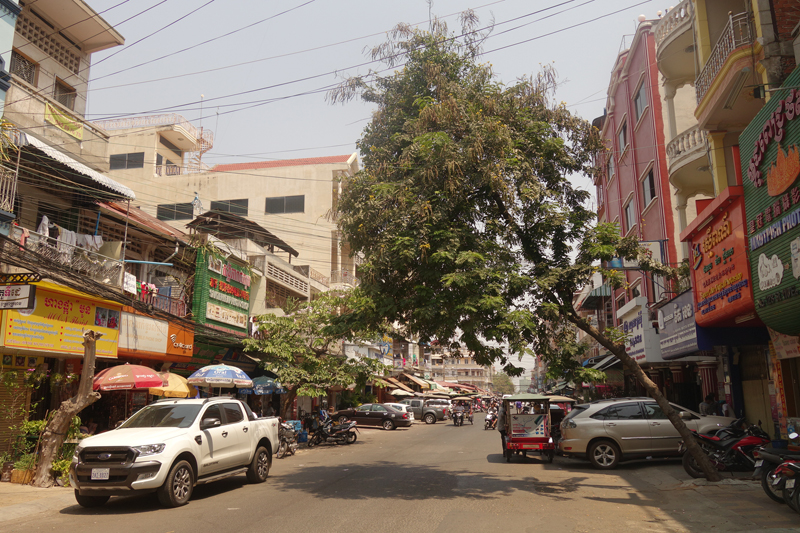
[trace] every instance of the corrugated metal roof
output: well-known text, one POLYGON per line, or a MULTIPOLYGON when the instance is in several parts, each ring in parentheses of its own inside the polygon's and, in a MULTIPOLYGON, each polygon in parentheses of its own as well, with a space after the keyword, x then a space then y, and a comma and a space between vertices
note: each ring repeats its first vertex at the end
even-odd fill
POLYGON ((126 205, 112 202, 104 203, 98 203, 100 207, 123 216, 127 213, 131 221, 161 234, 168 235, 182 241, 187 242, 187 234, 135 207, 130 207, 129 212, 126 205))
POLYGON ((275 168, 321 164, 342 163, 347 163, 354 154, 310 158, 282 160, 241 163, 223 164, 217 165, 210 169, 213 172, 221 172, 234 171, 253 170, 269 168, 275 168))
POLYGON ((19 146, 32 146, 49 157, 69 167, 79 173, 89 178, 93 181, 131 200, 135 199, 135 194, 131 189, 96 171, 79 162, 44 142, 32 136, 24 133, 20 133, 19 146))

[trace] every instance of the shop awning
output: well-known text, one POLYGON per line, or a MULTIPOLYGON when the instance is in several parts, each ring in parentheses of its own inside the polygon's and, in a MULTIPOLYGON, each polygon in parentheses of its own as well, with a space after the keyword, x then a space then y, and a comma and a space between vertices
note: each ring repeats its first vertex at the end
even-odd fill
POLYGON ((599 370, 604 370, 616 364, 620 360, 614 355, 610 355, 598 363, 592 368, 599 370))
POLYGON ((602 300, 611 296, 611 289, 608 284, 604 284, 599 287, 591 291, 584 301, 581 306, 586 309, 598 309, 602 304, 602 300))
POLYGON ((410 374, 405 373, 401 375, 403 375, 418 385, 422 388, 426 389, 430 389, 431 388, 429 384, 422 379, 419 378, 410 374))
POLYGON ((406 385, 402 383, 397 379, 386 377, 380 378, 387 382, 391 384, 395 388, 399 388, 408 392, 415 393, 415 391, 406 385))
POLYGON ((24 133, 19 133, 18 146, 29 146, 34 148, 48 157, 53 159, 59 162, 73 170, 83 177, 87 178, 95 184, 131 200, 135 199, 135 194, 131 189, 124 185, 113 180, 107 176, 98 172, 79 162, 53 147, 31 135, 24 133))

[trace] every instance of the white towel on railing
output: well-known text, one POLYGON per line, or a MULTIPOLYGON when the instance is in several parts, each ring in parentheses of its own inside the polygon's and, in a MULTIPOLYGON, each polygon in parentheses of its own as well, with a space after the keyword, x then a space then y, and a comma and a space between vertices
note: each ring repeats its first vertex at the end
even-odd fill
POLYGON ((77 246, 77 234, 74 232, 60 227, 60 231, 58 239, 59 245, 59 253, 70 253, 73 247, 77 246))
POLYGON ((102 237, 98 235, 78 234, 77 237, 77 244, 78 246, 93 252, 98 252, 103 243, 102 237))
POLYGON ((45 237, 49 236, 49 220, 47 216, 43 215, 42 219, 36 231, 38 233, 45 236, 45 237))

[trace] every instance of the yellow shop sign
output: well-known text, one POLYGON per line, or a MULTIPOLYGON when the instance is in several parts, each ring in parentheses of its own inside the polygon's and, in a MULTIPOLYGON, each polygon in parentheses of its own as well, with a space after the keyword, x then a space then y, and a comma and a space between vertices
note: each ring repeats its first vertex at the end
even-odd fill
POLYGON ((68 293, 51 290, 38 286, 33 309, 23 310, 7 310, 4 319, 4 343, 7 348, 16 348, 66 354, 83 355, 83 330, 91 329, 103 334, 96 346, 96 355, 117 358, 117 352, 121 306, 113 303, 95 300, 80 296, 74 290, 68 293))

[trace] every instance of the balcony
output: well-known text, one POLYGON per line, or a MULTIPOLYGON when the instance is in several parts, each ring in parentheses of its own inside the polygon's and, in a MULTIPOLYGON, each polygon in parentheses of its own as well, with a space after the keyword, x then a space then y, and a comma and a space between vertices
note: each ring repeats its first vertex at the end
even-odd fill
POLYGON ((696 125, 691 128, 681 133, 667 144, 666 151, 670 175, 684 165, 701 157, 705 157, 707 148, 706 141, 707 133, 696 125))
POLYGON ((155 167, 155 172, 156 176, 176 176, 185 174, 189 173, 186 168, 176 165, 163 165, 155 167))
POLYGON ((17 181, 16 176, 14 171, 0 167, 0 221, 9 221, 14 219, 14 200, 16 195, 17 181))
POLYGON ((354 276, 353 272, 348 270, 332 271, 331 273, 330 282, 331 285, 338 285, 336 284, 347 285, 353 287, 359 286, 360 280, 354 276))
POLYGON ((181 318, 187 316, 187 305, 183 300, 155 293, 147 294, 137 292, 136 299, 147 304, 151 305, 155 308, 181 318))
MULTIPOLYGON (((30 251, 68 270, 72 273, 82 275, 104 284, 121 289, 122 281, 123 264, 122 262, 82 248, 61 242, 57 240, 29 230, 27 239, 22 240, 23 228, 16 226, 11 229, 9 238, 22 244, 25 248, 13 246, 6 251, 12 256, 21 255, 25 250, 30 251)), ((46 263, 43 268, 47 268, 46 263)))
POLYGON ((742 46, 751 45, 754 41, 754 36, 751 26, 749 13, 740 13, 736 15, 730 15, 729 19, 700 74, 696 79, 695 87, 698 106, 702 102, 715 79, 723 68, 732 52, 742 46))
POLYGON ((160 132, 168 141, 183 150, 188 152, 197 151, 205 152, 213 147, 214 137, 212 130, 198 129, 181 115, 173 113, 167 114, 121 118, 97 121, 93 123, 106 131, 124 130, 150 128, 162 126, 172 126, 174 131, 164 131, 160 132))
POLYGON ((659 69, 667 80, 691 80, 695 77, 694 60, 694 38, 692 30, 692 23, 694 16, 694 8, 692 0, 683 0, 676 6, 668 11, 656 24, 654 30, 659 69))

